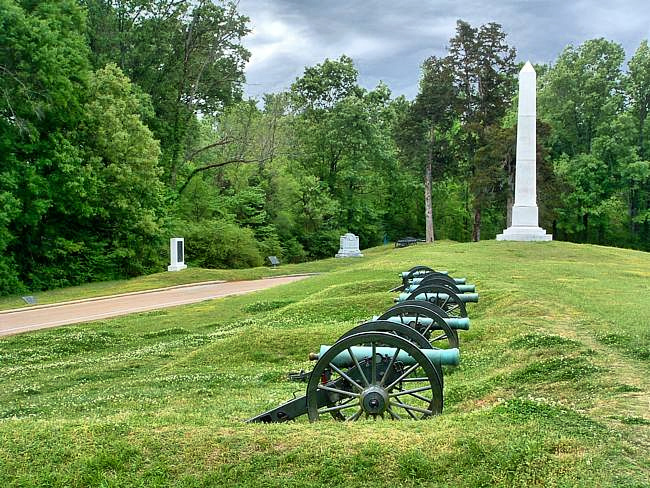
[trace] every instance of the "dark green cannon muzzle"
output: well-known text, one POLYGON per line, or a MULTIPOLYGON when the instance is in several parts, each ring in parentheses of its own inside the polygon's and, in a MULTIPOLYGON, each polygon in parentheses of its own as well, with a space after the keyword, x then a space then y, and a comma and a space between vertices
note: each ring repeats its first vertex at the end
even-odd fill
MULTIPOLYGON (((355 361, 360 362, 372 356, 372 348, 368 346, 352 346, 350 350, 354 356, 354 360, 348 351, 344 351, 335 356, 331 363, 340 368, 355 366, 355 361)), ((420 349, 433 364, 457 366, 460 362, 460 357, 458 348, 450 349, 420 349)), ((395 354, 397 349, 390 347, 375 347, 375 353, 388 358, 392 358, 395 354)), ((396 359, 406 365, 412 365, 417 363, 409 354, 404 351, 400 350, 396 359)), ((310 359, 316 359, 323 356, 332 346, 322 344, 318 355, 310 355, 310 359)))

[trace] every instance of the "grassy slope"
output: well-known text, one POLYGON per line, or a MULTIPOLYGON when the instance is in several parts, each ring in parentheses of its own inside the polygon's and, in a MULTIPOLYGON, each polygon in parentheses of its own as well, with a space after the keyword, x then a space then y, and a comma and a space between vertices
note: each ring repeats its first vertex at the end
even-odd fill
POLYGON ((396 250, 386 247, 369 251, 365 259, 320 262, 313 270, 337 266, 336 271, 256 294, 0 339, 0 486, 414 486, 650 486, 650 255, 632 251, 557 243, 484 243, 476 244, 441 243, 396 250), (356 323, 391 306, 391 295, 385 291, 396 282, 396 271, 427 262, 478 284, 482 302, 471 306, 472 330, 461 333, 461 366, 445 373, 445 413, 427 422, 384 422, 344 425, 329 420, 310 425, 306 420, 276 425, 246 425, 240 421, 288 399, 303 386, 283 380, 287 371, 308 368, 307 353, 333 340, 356 323))

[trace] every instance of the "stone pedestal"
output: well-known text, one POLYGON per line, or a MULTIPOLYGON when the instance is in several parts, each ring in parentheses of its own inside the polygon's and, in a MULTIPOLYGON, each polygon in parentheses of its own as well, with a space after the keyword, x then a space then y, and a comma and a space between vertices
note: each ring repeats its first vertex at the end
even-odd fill
POLYGON ((512 211, 512 225, 501 234, 497 235, 497 240, 527 241, 551 241, 553 237, 538 225, 538 211, 536 195, 536 74, 532 65, 528 61, 519 73, 519 92, 516 161, 515 178, 515 201, 512 211))
POLYGON ((502 233, 497 235, 496 239, 502 241, 552 241, 552 235, 546 233, 545 229, 539 227, 523 226, 511 226, 502 233))
POLYGON ((347 233, 340 237, 340 247, 339 251, 335 256, 336 258, 355 257, 363 257, 363 255, 360 251, 359 246, 359 237, 351 233, 347 233))
POLYGON ((170 238, 170 259, 171 263, 168 267, 168 271, 179 271, 183 269, 187 268, 187 266, 184 262, 184 238, 170 238))

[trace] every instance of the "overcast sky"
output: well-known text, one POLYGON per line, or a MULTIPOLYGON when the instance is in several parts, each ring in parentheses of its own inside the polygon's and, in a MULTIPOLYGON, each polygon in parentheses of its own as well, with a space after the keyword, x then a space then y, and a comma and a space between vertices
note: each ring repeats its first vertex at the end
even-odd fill
POLYGON ((642 40, 650 38, 650 0, 502 0, 498 1, 460 0, 240 0, 239 11, 251 18, 252 33, 247 36, 244 43, 253 54, 246 70, 246 94, 252 97, 287 89, 304 68, 346 54, 352 58, 360 74, 360 85, 371 89, 382 79, 395 95, 403 94, 412 99, 416 95, 421 62, 428 56, 445 54, 449 38, 454 35, 456 20, 463 19, 475 27, 488 22, 496 22, 502 25, 510 45, 516 47, 519 61, 552 62, 567 44, 578 45, 589 39, 601 37, 623 44, 628 57, 632 55, 642 40))

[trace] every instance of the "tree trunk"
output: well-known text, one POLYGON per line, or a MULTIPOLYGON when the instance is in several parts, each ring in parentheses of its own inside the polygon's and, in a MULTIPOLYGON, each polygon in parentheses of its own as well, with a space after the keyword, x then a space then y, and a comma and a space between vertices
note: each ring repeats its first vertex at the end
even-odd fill
POLYGON ((433 243, 435 239, 434 234, 432 199, 432 176, 433 154, 433 149, 435 141, 435 130, 433 124, 431 125, 429 137, 430 136, 427 158, 427 163, 425 173, 425 213, 426 235, 426 243, 433 243))
POLYGON ((474 216, 473 222, 472 239, 475 243, 476 242, 480 241, 480 237, 481 215, 481 208, 474 208, 473 212, 474 216))
POLYGON ((425 202, 425 212, 426 234, 426 243, 434 243, 433 211, 432 206, 432 164, 429 159, 426 166, 424 186, 425 202))
POLYGON ((470 227, 470 221, 469 216, 471 212, 470 207, 470 197, 469 184, 465 183, 465 189, 464 202, 465 206, 463 231, 463 240, 467 236, 466 232, 470 227))
POLYGON ((635 194, 632 188, 629 193, 628 210, 629 223, 628 228, 629 233, 636 238, 637 230, 634 219, 636 215, 635 202, 635 194))

